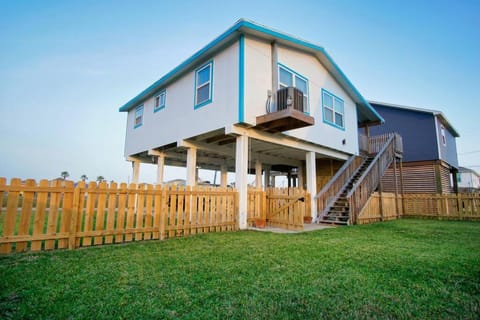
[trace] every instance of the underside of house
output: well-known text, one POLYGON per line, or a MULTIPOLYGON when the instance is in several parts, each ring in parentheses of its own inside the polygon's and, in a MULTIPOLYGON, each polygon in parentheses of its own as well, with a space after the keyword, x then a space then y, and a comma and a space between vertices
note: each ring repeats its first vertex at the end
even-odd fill
MULTIPOLYGON (((389 167, 393 168, 387 179, 394 181, 392 191, 398 194, 403 188, 401 173, 402 142, 401 137, 395 134, 389 134, 373 137, 359 135, 360 155, 349 155, 278 133, 271 133, 270 129, 233 125, 163 146, 141 153, 129 158, 134 164, 134 175, 138 173, 140 163, 157 163, 159 175, 163 175, 164 165, 187 167, 187 184, 196 185, 198 168, 221 171, 221 187, 227 186, 227 172, 236 172, 235 188, 239 191, 239 211, 242 212, 242 200, 246 217, 249 210, 247 199, 248 189, 247 174, 256 174, 255 183, 251 186, 258 190, 275 187, 272 177, 278 175, 288 176, 289 187, 305 188, 311 194, 310 212, 304 213, 318 223, 347 224, 356 223, 355 219, 373 192, 382 190, 382 180, 389 167)), ((296 196, 291 202, 292 207, 300 198, 296 196)), ((278 121, 288 121, 279 116, 278 121)))

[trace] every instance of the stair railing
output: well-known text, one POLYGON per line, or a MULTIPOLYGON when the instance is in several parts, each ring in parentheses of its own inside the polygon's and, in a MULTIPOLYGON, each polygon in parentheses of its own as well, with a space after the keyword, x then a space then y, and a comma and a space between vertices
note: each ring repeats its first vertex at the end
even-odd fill
POLYGON ((388 168, 396 156, 396 152, 401 141, 396 143, 397 138, 398 135, 394 134, 390 134, 386 135, 383 135, 376 140, 373 144, 378 149, 378 153, 347 195, 347 199, 349 203, 350 217, 350 223, 355 224, 357 219, 358 215, 367 202, 370 196, 378 187, 381 179, 388 168), (383 146, 379 146, 383 140, 383 146), (385 139, 388 135, 388 139, 385 139))
POLYGON ((319 217, 323 215, 325 210, 329 208, 333 203, 345 184, 349 181, 351 177, 356 171, 363 161, 363 158, 358 156, 351 156, 315 197, 317 201, 317 209, 320 214, 319 217))

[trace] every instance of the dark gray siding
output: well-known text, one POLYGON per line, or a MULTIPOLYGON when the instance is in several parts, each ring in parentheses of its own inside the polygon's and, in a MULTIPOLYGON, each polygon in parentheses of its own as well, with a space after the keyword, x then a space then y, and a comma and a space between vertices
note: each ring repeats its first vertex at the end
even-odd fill
POLYGON ((438 136, 438 140, 440 153, 440 159, 452 166, 458 168, 458 161, 456 143, 456 139, 448 129, 444 127, 445 131, 446 141, 446 145, 443 144, 442 139, 441 132, 442 124, 437 117, 438 136))
POLYGON ((370 127, 370 133, 372 136, 391 132, 397 132, 402 136, 404 149, 403 161, 412 161, 435 160, 439 159, 437 141, 437 136, 435 126, 435 119, 433 114, 403 109, 388 107, 371 103, 372 107, 385 119, 385 123, 382 125, 370 127))

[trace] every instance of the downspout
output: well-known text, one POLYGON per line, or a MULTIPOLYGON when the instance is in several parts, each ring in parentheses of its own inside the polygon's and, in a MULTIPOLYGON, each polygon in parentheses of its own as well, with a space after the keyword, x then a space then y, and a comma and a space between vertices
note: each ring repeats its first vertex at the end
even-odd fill
POLYGON ((276 90, 277 92, 279 86, 278 63, 278 45, 274 40, 271 44, 271 57, 272 79, 272 89, 270 93, 271 97, 271 109, 270 111, 272 112, 276 111, 277 107, 276 102, 276 90))

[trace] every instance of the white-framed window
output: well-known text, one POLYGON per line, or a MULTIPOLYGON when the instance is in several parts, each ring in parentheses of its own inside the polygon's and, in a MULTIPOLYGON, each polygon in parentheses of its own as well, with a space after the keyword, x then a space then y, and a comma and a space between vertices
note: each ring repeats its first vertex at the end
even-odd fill
POLYGON ((195 102, 194 107, 197 108, 201 107, 211 102, 212 102, 213 76, 213 60, 199 67, 195 72, 195 102))
POLYGON ((345 128, 344 101, 340 98, 331 93, 324 89, 322 89, 322 97, 323 119, 324 122, 344 130, 345 128))
POLYGON ((143 114, 144 108, 143 104, 138 106, 135 109, 135 115, 134 128, 136 128, 140 127, 143 123, 143 114))
POLYGON ((166 102, 166 91, 165 89, 161 91, 156 95, 154 97, 154 107, 153 111, 156 112, 160 110, 165 108, 166 102))
POLYGON ((441 125, 440 130, 441 138, 443 146, 446 146, 447 144, 446 140, 446 136, 445 129, 443 125, 441 125))
POLYGON ((308 79, 302 76, 291 69, 281 64, 278 64, 279 89, 287 87, 294 87, 302 91, 303 95, 303 100, 304 110, 307 114, 309 111, 309 89, 308 91, 309 86, 308 79))

